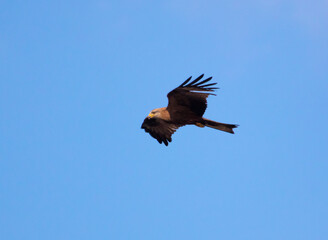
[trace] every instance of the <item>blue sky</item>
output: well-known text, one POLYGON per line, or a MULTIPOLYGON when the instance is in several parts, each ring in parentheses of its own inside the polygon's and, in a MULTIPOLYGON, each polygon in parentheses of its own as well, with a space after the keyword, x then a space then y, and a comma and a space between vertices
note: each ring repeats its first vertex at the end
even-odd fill
POLYGON ((14 1, 1 1, 0 22, 0 230, 0 239, 190 239, 298 239, 327 239, 328 231, 327 155, 328 51, 328 1, 185 1, 14 1), (166 94, 191 75, 195 77, 203 73, 214 78, 220 87, 216 97, 211 96, 205 117, 222 122, 241 124, 234 136, 211 129, 189 126, 179 129, 173 136, 173 142, 166 148, 140 129, 141 123, 150 110, 167 104, 166 94))

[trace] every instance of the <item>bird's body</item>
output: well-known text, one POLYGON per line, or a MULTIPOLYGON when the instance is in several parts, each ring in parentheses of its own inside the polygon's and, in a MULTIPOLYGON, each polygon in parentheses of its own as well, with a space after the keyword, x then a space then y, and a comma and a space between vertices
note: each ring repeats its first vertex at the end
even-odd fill
POLYGON ((167 95, 169 102, 167 107, 157 108, 151 111, 144 121, 141 127, 160 143, 164 142, 166 146, 172 141, 171 136, 179 127, 186 125, 195 125, 199 127, 204 127, 206 126, 234 134, 233 129, 238 125, 221 123, 202 118, 207 106, 207 102, 206 100, 209 95, 215 95, 211 93, 217 87, 211 87, 217 83, 204 84, 213 79, 211 77, 201 81, 199 80, 204 76, 202 75, 189 83, 191 77, 167 95))

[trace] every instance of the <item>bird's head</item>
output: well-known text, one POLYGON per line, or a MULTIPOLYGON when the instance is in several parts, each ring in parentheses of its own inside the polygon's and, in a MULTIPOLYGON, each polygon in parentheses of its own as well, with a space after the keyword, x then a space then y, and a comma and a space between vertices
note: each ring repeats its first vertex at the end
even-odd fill
POLYGON ((156 109, 154 109, 149 113, 148 118, 157 118, 155 117, 160 118, 161 111, 160 110, 162 109, 158 108, 156 109))

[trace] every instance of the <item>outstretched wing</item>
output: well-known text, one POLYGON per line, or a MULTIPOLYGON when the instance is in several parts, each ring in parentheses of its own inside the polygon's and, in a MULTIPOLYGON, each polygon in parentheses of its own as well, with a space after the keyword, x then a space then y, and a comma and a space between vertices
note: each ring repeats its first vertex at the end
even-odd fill
POLYGON ((213 78, 211 77, 204 80, 201 80, 204 75, 204 73, 194 80, 190 82, 192 77, 190 77, 178 87, 168 93, 167 97, 168 97, 169 101, 167 109, 173 119, 183 117, 183 115, 188 115, 193 114, 197 116, 202 117, 206 109, 207 105, 207 100, 206 100, 209 95, 216 95, 212 93, 218 87, 211 87, 218 83, 207 83, 213 78))
POLYGON ((172 141, 171 135, 180 127, 184 125, 181 125, 169 123, 164 120, 157 118, 150 118, 146 117, 141 127, 143 129, 147 132, 161 144, 163 141, 166 146, 168 146, 168 142, 172 141))

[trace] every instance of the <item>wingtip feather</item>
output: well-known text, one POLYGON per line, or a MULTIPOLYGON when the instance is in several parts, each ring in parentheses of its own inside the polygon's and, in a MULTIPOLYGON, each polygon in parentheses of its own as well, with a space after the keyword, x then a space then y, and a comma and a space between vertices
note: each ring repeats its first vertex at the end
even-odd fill
POLYGON ((179 87, 182 87, 191 80, 192 76, 191 76, 183 82, 179 87))

